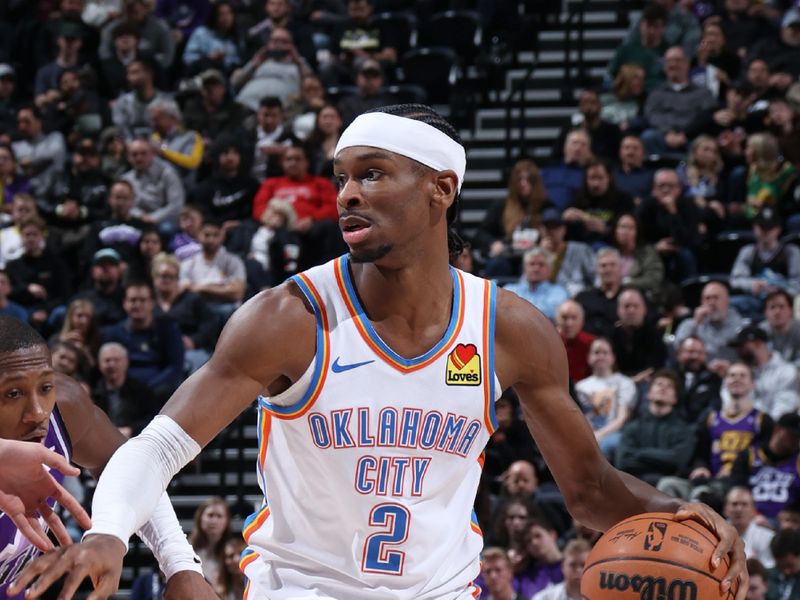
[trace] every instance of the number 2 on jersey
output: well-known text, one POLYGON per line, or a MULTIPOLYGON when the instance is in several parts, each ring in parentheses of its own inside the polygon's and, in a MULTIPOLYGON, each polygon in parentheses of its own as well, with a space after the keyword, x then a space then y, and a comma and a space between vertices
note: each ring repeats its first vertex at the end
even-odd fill
POLYGON ((403 505, 387 503, 374 506, 370 512, 369 523, 370 527, 381 527, 385 529, 368 536, 365 542, 362 561, 362 571, 370 573, 393 575, 402 575, 405 556, 405 551, 390 549, 407 541, 410 519, 410 513, 403 505))

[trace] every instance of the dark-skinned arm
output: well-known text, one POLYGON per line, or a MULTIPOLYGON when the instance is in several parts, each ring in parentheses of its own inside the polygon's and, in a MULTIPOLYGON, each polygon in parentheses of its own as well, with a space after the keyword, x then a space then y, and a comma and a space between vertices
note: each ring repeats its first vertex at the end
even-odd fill
MULTIPOLYGON (((183 382, 160 413, 170 417, 201 447, 206 445, 264 391, 279 392, 301 377, 315 355, 315 318, 298 288, 291 282, 257 295, 237 311, 226 324, 214 353, 209 362, 183 382), (281 319, 264 318, 280 313, 281 319)), ((94 534, 62 553, 58 560, 44 561, 42 556, 19 576, 15 593, 40 575, 37 591, 27 596, 27 600, 39 597, 44 590, 63 575, 69 573, 62 597, 68 599, 85 576, 91 577, 96 589, 87 600, 102 600, 110 597, 117 590, 125 548, 117 536, 109 534, 94 534)), ((152 483, 156 464, 130 464, 133 469, 142 468, 137 474, 115 472, 112 467, 99 483, 95 498, 99 496, 106 481, 118 476, 130 489, 109 488, 110 493, 124 509, 138 515, 138 508, 146 513, 153 510, 149 493, 154 486, 143 486, 145 478, 152 483), (147 505, 143 508, 132 503, 141 501, 143 492, 148 492, 147 505)), ((204 599, 195 589, 176 597, 204 599)), ((141 442, 137 437, 128 442, 134 449, 141 442)))
POLYGON ((563 343, 551 323, 539 311, 502 290, 498 290, 496 347, 497 351, 497 373, 504 388, 511 384, 518 393, 526 422, 551 471, 571 513, 585 525, 603 531, 623 519, 635 514, 657 511, 675 512, 679 506, 676 501, 648 486, 630 489, 625 478, 607 462, 600 450, 586 418, 569 396, 567 360, 563 343))
POLYGON ((565 349, 554 327, 541 313, 526 302, 501 289, 498 293, 495 341, 496 347, 496 372, 503 388, 513 386, 519 397, 525 420, 539 448, 547 463, 573 517, 594 529, 604 531, 624 518, 645 512, 670 512, 679 520, 693 519, 703 524, 716 534, 720 541, 712 558, 712 564, 719 564, 725 555, 729 555, 732 564, 721 584, 721 591, 725 594, 736 579, 740 582, 736 600, 745 600, 748 584, 743 543, 731 525, 706 505, 695 503, 681 503, 657 491, 650 486, 613 468, 601 453, 586 419, 568 393, 568 373, 565 349))
MULTIPOLYGON (((83 387, 71 378, 61 374, 56 374, 57 406, 69 433, 72 444, 74 462, 89 470, 95 478, 99 478, 111 455, 127 440, 93 402, 83 387)), ((14 590, 23 590, 34 576, 44 572, 50 565, 60 564, 61 572, 70 571, 85 558, 80 544, 68 547, 74 551, 67 553, 65 548, 43 556, 27 567, 15 583, 14 590)), ((173 590, 192 590, 191 594, 178 597, 191 597, 200 600, 210 600, 216 597, 212 588, 198 572, 182 569, 169 578, 169 587, 173 590)), ((27 598, 37 598, 57 579, 48 572, 29 588, 27 598)), ((96 587, 101 584, 117 589, 122 565, 121 560, 116 570, 91 579, 96 587)), ((70 597, 86 575, 73 570, 67 578, 62 589, 62 597, 70 597)), ((176 517, 165 497, 159 505, 159 509, 167 508, 167 518, 160 520, 165 524, 179 527, 176 517)), ((149 523, 151 545, 160 530, 149 523)), ((123 555, 126 549, 116 539, 117 551, 123 555)))

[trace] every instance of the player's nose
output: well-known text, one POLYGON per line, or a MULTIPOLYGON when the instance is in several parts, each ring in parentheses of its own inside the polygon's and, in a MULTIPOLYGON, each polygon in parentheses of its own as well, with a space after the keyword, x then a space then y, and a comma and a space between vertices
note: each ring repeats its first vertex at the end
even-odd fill
POLYGON ((355 178, 350 178, 343 183, 339 191, 337 198, 337 202, 342 209, 352 208, 360 205, 363 201, 363 197, 361 193, 361 188, 358 182, 355 178))
POLYGON ((26 422, 37 423, 46 419, 48 415, 48 411, 45 405, 45 398, 39 397, 38 395, 34 395, 26 406, 23 418, 26 422))

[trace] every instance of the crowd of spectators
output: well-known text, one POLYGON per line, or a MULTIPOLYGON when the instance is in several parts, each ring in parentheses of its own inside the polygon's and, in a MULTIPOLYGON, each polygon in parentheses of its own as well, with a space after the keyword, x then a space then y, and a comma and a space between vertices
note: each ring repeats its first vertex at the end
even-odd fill
MULTIPOLYGON (((547 162, 522 158, 509 169, 507 196, 489 208, 468 249, 474 270, 494 279, 538 308, 554 322, 565 344, 574 399, 583 412, 603 452, 614 465, 676 497, 707 502, 728 517, 743 536, 755 582, 750 598, 800 598, 800 536, 790 516, 800 512, 800 380, 797 372, 800 193, 800 81, 800 6, 793 2, 651 0, 615 52, 604 80, 578 93, 575 113, 566 121, 547 162)), ((488 445, 484 485, 478 498, 479 516, 491 523, 483 578, 491 598, 580 598, 570 580, 569 556, 541 551, 541 523, 567 551, 576 540, 592 539, 577 523, 565 523, 552 513, 559 500, 542 459, 517 433, 521 417, 512 393, 503 398, 502 424, 488 445), (532 483, 523 494, 509 488, 509 477, 522 459, 532 466, 532 483), (509 520, 523 512, 525 525, 509 520)))
MULTIPOLYGON (((561 131, 548 163, 523 158, 509 167, 508 196, 490 208, 455 265, 492 278, 537 306, 555 325, 565 344, 573 393, 603 451, 615 465, 677 496, 705 501, 725 512, 747 540, 754 586, 776 599, 800 591, 800 416, 800 321, 794 317, 800 278, 800 5, 782 0, 650 0, 633 23, 596 88, 581 90, 575 112, 561 131)), ((356 0, 45 0, 3 4, 0 16, 0 311, 31 322, 50 341, 55 367, 81 381, 126 436, 138 433, 182 381, 208 359, 227 317, 250 296, 345 251, 336 222, 333 151, 342 129, 363 111, 398 101, 387 86, 397 82, 404 41, 372 20, 382 10, 416 11, 419 20, 454 3, 444 1, 356 0)), ((498 428, 490 443, 476 509, 486 537, 483 598, 577 598, 581 566, 598 535, 572 520, 521 418, 512 392, 497 401, 498 428)), ((226 538, 231 512, 215 499, 199 510, 193 541, 224 598, 240 597, 242 583, 232 566, 241 540, 226 538)), ((515 1, 455 3, 482 11, 487 31, 521 40, 515 1)), ((156 574, 139 582, 143 590, 163 587, 156 574)))

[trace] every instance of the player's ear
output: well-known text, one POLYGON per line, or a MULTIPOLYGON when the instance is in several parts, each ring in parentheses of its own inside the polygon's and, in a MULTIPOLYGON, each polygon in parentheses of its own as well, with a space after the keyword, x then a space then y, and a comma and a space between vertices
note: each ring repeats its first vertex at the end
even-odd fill
POLYGON ((446 170, 435 173, 433 181, 434 189, 432 196, 432 201, 439 204, 445 211, 454 201, 458 191, 458 178, 456 174, 453 170, 446 170))

